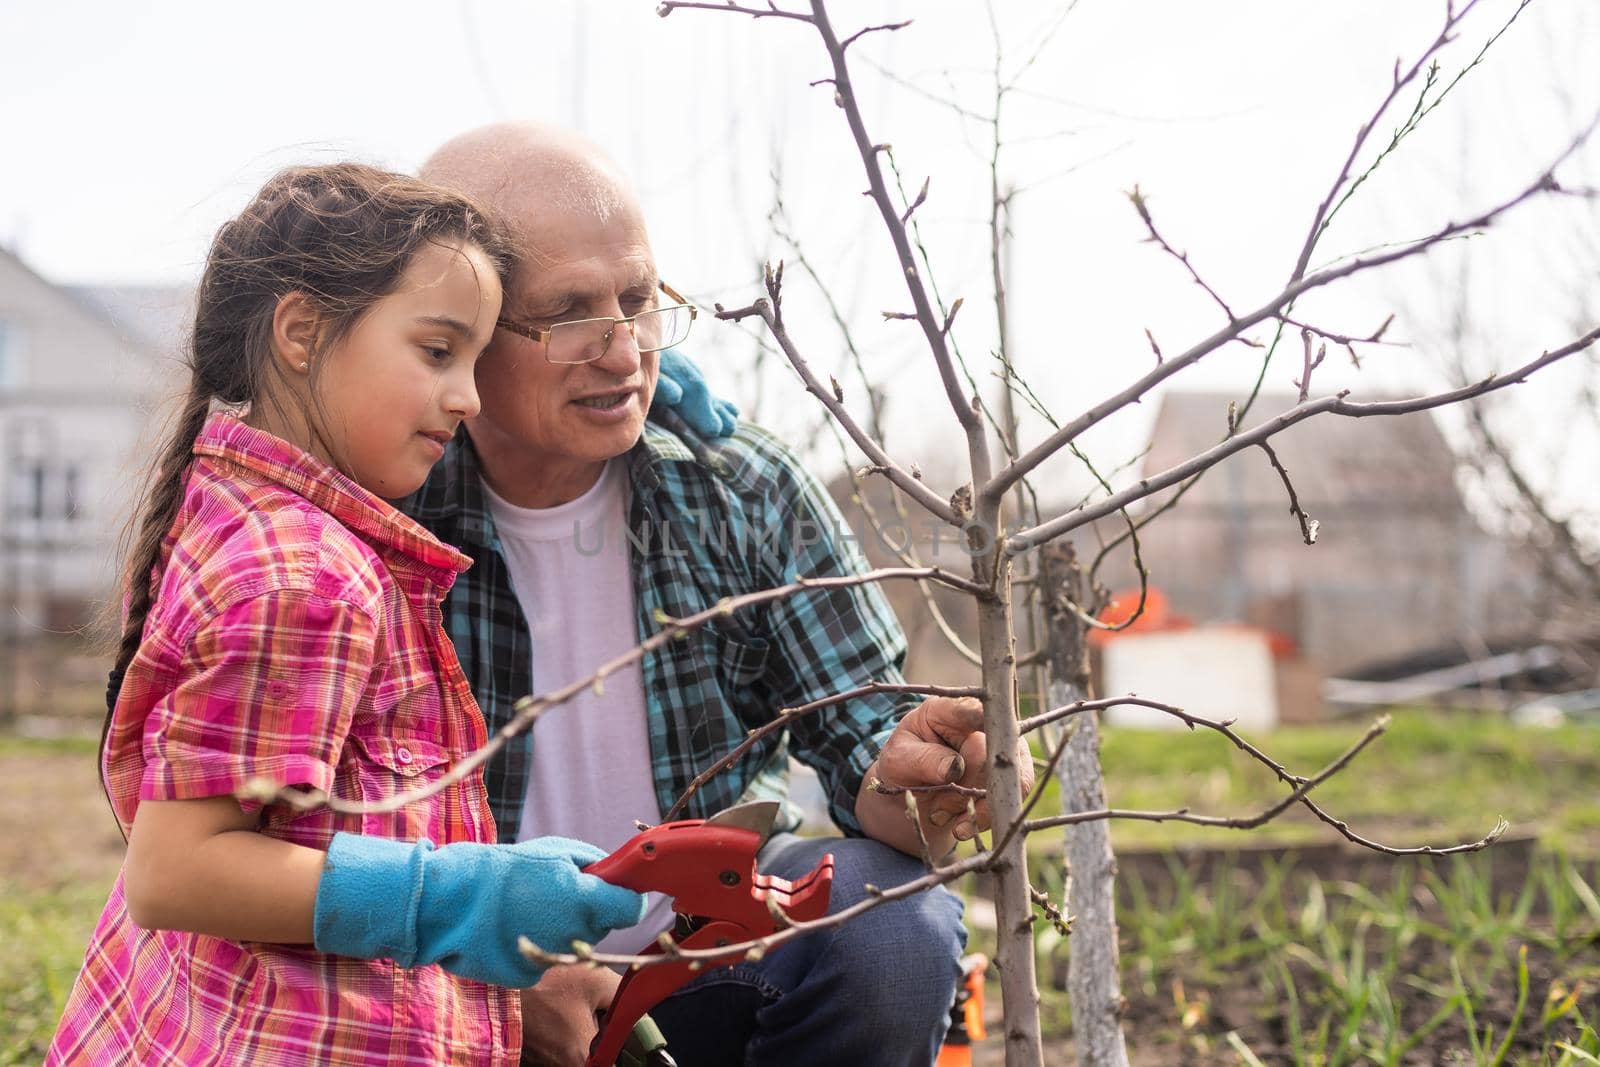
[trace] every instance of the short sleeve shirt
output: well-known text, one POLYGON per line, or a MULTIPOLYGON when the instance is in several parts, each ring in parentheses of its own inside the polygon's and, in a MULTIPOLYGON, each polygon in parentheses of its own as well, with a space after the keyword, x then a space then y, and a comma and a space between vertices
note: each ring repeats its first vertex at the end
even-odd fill
MULTIPOLYGON (((441 623, 440 602, 468 560, 328 465, 228 415, 216 415, 199 434, 179 513, 166 540, 154 603, 112 716, 102 768, 116 816, 128 830, 142 801, 234 796, 264 784, 301 787, 352 800, 378 801, 437 778, 486 739, 485 725, 441 623)), ((143 930, 130 921, 119 876, 90 944, 47 1063, 516 1064, 521 1052, 517 993, 455 977, 434 966, 414 968, 327 955, 308 945, 241 943, 193 933, 143 930)), ((411 840, 494 842, 496 833, 481 775, 473 775, 433 796, 388 813, 350 815, 244 800, 265 835, 323 850, 340 831, 411 840)))

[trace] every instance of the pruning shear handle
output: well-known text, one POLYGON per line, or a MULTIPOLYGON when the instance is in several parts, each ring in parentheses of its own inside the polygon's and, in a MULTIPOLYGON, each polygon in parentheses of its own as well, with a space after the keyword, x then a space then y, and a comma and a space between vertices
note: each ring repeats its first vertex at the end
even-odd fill
MULTIPOLYGON (((756 857, 770 830, 778 804, 766 802, 735 807, 705 820, 686 820, 658 825, 641 831, 612 854, 584 868, 585 872, 637 892, 657 892, 672 897, 675 927, 641 954, 656 955, 713 950, 773 934, 794 922, 818 919, 827 913, 834 867, 832 854, 825 855, 816 868, 794 882, 756 872, 756 857)), ((728 954, 676 959, 630 970, 623 978, 586 1061, 587 1067, 608 1067, 615 1063, 636 1022, 651 1008, 707 968, 730 966, 745 958, 745 950, 728 954)))

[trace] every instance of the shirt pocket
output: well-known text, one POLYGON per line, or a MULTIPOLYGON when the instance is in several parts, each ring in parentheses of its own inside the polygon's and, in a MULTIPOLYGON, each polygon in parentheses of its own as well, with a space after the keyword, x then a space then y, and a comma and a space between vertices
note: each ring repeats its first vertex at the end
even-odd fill
MULTIPOLYGON (((363 732, 349 734, 353 768, 360 799, 368 803, 386 801, 401 793, 436 782, 448 772, 453 762, 452 751, 435 739, 363 732)), ((394 811, 369 813, 362 816, 362 833, 407 840, 427 837, 437 843, 448 840, 439 817, 446 791, 414 802, 394 811)))
POLYGON ((764 675, 769 653, 769 642, 764 638, 739 636, 713 630, 711 634, 719 676, 733 689, 743 689, 755 684, 764 675))
POLYGON ((760 725, 771 717, 773 696, 763 684, 771 656, 769 640, 750 633, 725 618, 705 627, 697 651, 704 670, 711 675, 711 683, 720 698, 719 703, 733 718, 723 720, 728 736, 711 738, 711 746, 718 754, 738 743, 746 730, 760 725))

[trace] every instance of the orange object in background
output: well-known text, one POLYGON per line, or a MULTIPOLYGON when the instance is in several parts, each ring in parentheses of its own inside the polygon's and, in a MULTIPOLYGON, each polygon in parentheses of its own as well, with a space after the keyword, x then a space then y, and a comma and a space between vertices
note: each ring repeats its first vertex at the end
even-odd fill
POLYGON ((1126 634, 1190 629, 1192 625, 1191 620, 1173 611, 1168 596, 1156 586, 1148 586, 1143 593, 1143 609, 1141 613, 1141 590, 1137 587, 1117 591, 1098 617, 1098 621, 1110 626, 1120 626, 1132 618, 1133 622, 1118 630, 1090 629, 1088 639, 1091 644, 1101 644, 1126 634))
POLYGON ((963 958, 962 963, 964 977, 952 1007, 950 1027, 936 1061, 936 1067, 970 1067, 972 1062, 971 1043, 986 1038, 984 1022, 984 983, 989 959, 979 952, 963 958))

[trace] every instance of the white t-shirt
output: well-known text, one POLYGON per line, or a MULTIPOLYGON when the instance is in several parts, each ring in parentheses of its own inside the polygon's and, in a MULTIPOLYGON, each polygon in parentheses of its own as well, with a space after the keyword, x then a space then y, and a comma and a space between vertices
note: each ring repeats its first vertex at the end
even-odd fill
MULTIPOLYGON (((634 594, 626 529, 628 487, 621 459, 612 459, 593 488, 569 503, 548 509, 520 508, 483 487, 508 567, 511 584, 529 624, 533 650, 532 675, 535 691, 542 694, 592 675, 601 664, 637 646, 634 594)), ((533 725, 533 758, 517 840, 553 835, 579 839, 611 852, 636 833, 635 819, 654 824, 661 818, 654 790, 641 672, 636 662, 606 678, 598 695, 591 686, 563 705, 549 710, 533 725)), ((670 899, 651 894, 645 919, 637 927, 613 932, 597 946, 604 952, 639 951, 671 924, 670 899)))

